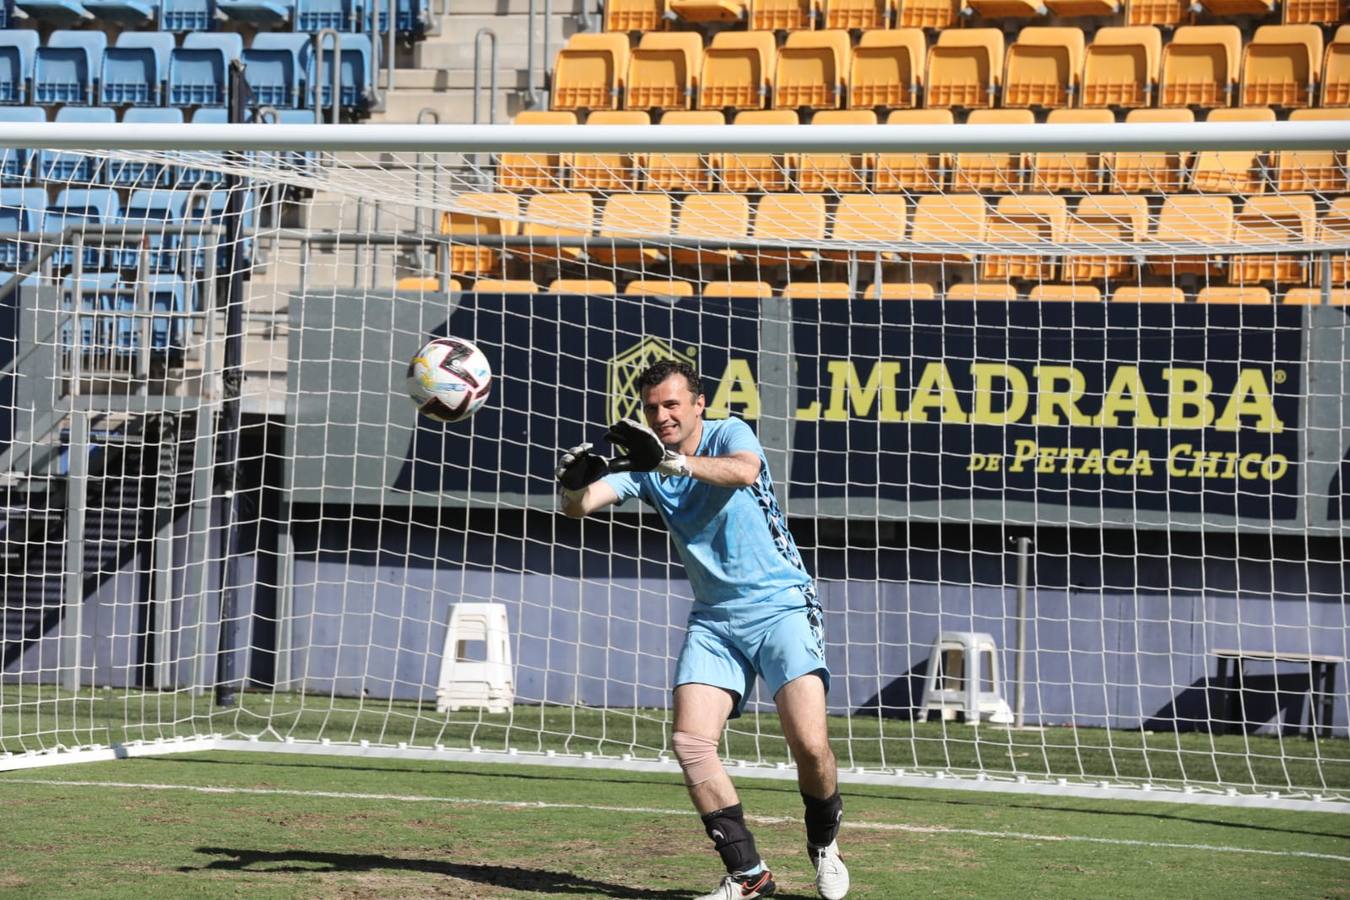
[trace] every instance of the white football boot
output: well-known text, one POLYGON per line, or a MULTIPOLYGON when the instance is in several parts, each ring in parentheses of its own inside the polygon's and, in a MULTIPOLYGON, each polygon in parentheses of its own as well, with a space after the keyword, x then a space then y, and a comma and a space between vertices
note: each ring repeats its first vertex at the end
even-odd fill
POLYGON ((808 854, 816 873, 815 882, 819 896, 828 900, 842 900, 847 894, 850 884, 848 871, 841 857, 835 840, 825 847, 815 847, 808 845, 808 854))
POLYGON ((753 875, 726 875, 716 890, 700 897, 696 900, 754 900, 754 898, 771 897, 777 889, 770 871, 767 867, 760 872, 753 875))

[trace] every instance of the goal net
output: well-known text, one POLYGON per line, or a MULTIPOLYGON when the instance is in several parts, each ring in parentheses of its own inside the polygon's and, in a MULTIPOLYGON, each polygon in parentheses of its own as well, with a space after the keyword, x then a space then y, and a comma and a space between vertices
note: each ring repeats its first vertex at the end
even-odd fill
MULTIPOLYGON (((208 747, 674 768, 669 685, 693 596, 658 516, 630 504, 580 523, 558 514, 553 470, 560 448, 600 439, 608 422, 639 413, 632 380, 657 358, 694 362, 706 380, 707 417, 740 416, 755 429, 825 609, 832 737, 844 780, 1333 807, 1350 798, 1347 587, 1350 502, 1350 196, 1346 121, 1262 125, 798 127, 705 127, 9 126, 0 138, 1 432, 5 486, 0 768, 208 747), (471 420, 449 427, 419 417, 403 393, 407 361, 430 336, 471 339, 494 366, 493 396, 471 420)), ((792 762, 763 692, 728 729, 722 751, 746 773, 789 778, 792 762)))

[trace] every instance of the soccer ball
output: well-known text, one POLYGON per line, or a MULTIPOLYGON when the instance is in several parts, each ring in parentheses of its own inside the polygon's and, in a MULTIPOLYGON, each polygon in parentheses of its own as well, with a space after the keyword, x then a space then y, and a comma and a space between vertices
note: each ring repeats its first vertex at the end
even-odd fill
POLYGON ((412 359, 407 370, 407 388, 410 398, 421 414, 440 422, 452 423, 466 420, 481 407, 491 393, 492 373, 490 364, 480 349, 469 341, 453 337, 434 338, 424 345, 412 359))

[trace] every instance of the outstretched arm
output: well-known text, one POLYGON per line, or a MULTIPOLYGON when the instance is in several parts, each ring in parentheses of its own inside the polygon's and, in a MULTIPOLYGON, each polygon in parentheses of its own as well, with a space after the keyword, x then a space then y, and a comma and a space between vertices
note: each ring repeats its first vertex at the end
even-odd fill
POLYGON ((757 455, 748 451, 739 451, 724 456, 710 457, 691 456, 683 458, 691 476, 701 481, 724 487, 741 487, 753 484, 760 477, 761 461, 757 455))
POLYGON ((561 509, 564 515, 573 518, 581 518, 613 504, 617 502, 619 498, 613 487, 603 481, 596 481, 578 490, 569 490, 565 488, 561 489, 562 504, 561 509))

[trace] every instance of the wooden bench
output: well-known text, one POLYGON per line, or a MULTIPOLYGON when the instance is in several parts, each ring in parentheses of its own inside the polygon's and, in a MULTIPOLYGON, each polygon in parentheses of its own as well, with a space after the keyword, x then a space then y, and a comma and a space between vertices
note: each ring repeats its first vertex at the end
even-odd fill
POLYGON ((1336 666, 1344 659, 1329 655, 1259 650, 1217 649, 1211 652, 1217 657, 1216 684, 1223 692, 1219 718, 1213 724, 1213 732, 1220 734, 1225 733, 1230 722, 1234 721, 1232 711, 1235 697, 1239 697, 1243 688, 1245 666, 1248 661, 1281 662, 1296 663, 1307 667, 1309 674, 1310 714, 1310 731, 1328 738, 1331 734, 1336 666))

